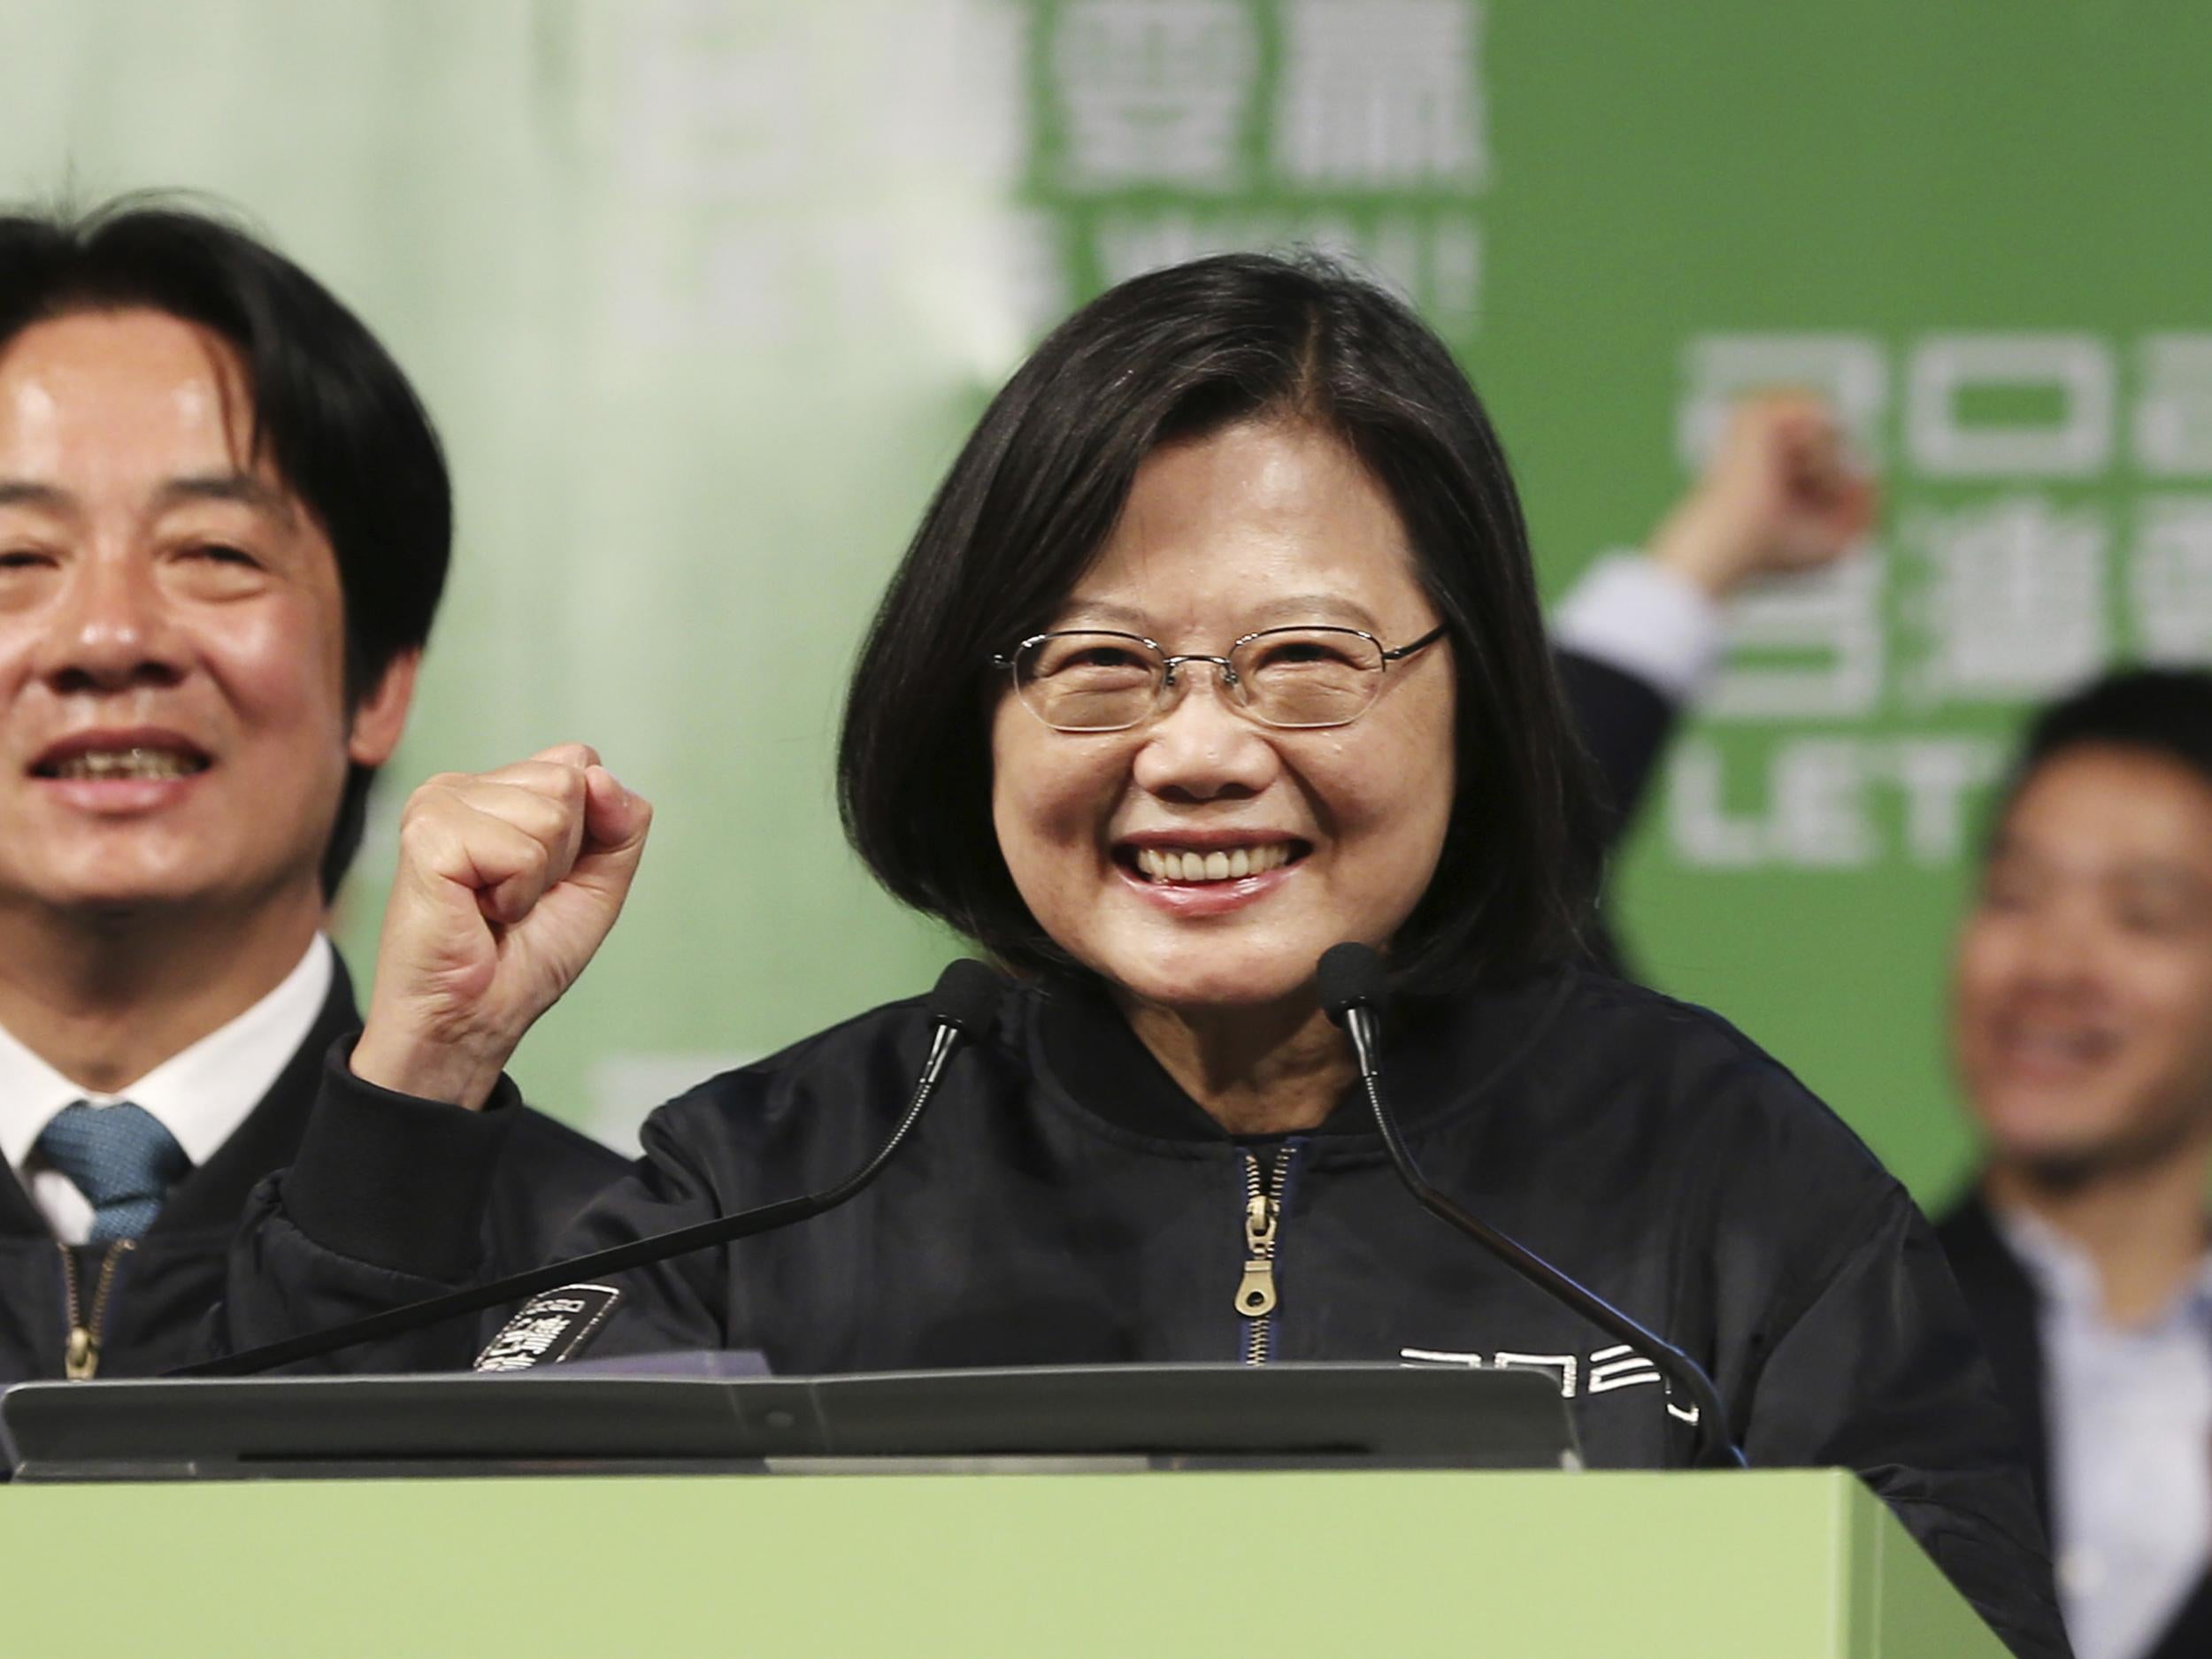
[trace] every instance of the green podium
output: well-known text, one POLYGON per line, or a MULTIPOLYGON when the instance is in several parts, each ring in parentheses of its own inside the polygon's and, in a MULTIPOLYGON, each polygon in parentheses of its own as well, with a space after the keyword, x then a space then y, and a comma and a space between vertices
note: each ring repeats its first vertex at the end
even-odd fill
POLYGON ((384 1659, 439 1655, 1632 1655, 1644 1659, 2003 1659, 2001 1647, 1881 1504, 1844 1471, 1717 1473, 1483 1472, 1434 1471, 597 1477, 27 1486, 0 1487, 0 1546, 10 1651, 384 1659))

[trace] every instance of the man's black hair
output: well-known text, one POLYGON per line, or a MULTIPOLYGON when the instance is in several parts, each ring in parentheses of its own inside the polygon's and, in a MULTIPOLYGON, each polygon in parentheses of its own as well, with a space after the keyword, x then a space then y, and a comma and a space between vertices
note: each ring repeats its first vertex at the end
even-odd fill
POLYGON ((1041 974, 1070 965, 1025 907, 999 850, 992 820, 988 718, 1005 682, 988 660, 1048 624, 1112 532, 1141 462, 1157 446, 1259 418, 1305 422, 1344 442, 1386 488, 1407 529, 1423 588, 1448 627, 1456 681, 1455 800, 1443 853, 1426 892, 1393 942, 1389 959, 1402 989, 1425 993, 1507 980, 1573 952, 1593 884, 1584 763, 1568 727, 1538 606, 1526 530, 1502 447, 1472 388, 1442 342, 1402 303, 1330 260, 1237 254, 1200 260, 1131 279, 1087 305, 1055 331, 993 401, 944 480, 878 611, 849 689, 840 752, 840 807, 852 844, 892 894, 963 931, 1016 970, 1041 974))
POLYGON ((2194 667, 2136 667, 2107 673, 2040 710, 2029 724, 2001 800, 2007 807, 2045 764, 2066 753, 2087 747, 2118 748, 2153 754, 2185 767, 2212 788, 2212 670, 2194 667))
MULTIPOLYGON (((334 548, 342 595, 348 702, 356 706, 399 654, 425 644, 447 573, 452 528, 450 487, 440 442, 427 415, 401 370, 363 324, 313 277, 242 228, 212 214, 159 198, 130 196, 83 213, 0 214, 0 350, 32 324, 80 312, 147 308, 209 328, 237 349, 252 411, 254 443, 321 526, 334 548)), ((320 870, 325 895, 334 895, 361 842, 373 768, 352 765, 320 870)))

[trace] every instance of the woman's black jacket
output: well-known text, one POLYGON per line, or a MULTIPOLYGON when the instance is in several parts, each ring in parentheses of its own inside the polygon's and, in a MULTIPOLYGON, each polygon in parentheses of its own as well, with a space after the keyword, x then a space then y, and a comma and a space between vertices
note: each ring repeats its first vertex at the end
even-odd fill
MULTIPOLYGON (((786 1374, 1032 1363, 1326 1359, 1534 1367, 1558 1376, 1593 1465, 1650 1468, 1687 1462, 1695 1440, 1652 1369, 1415 1206, 1351 1096, 1317 1131, 1257 1143, 1230 1138, 1172 1083, 1110 1007, 1090 993, 1010 988, 996 1028, 954 1061, 928 1118, 879 1181, 847 1207, 794 1228, 624 1275, 628 1300, 594 1352, 758 1348, 786 1374), (1238 1312, 1253 1180, 1279 1184, 1273 1310, 1262 1325, 1238 1312)), ((2039 1526, 2011 1429, 1939 1250, 1909 1196, 1849 1131, 1775 1062, 1713 1015, 1589 972, 1568 969, 1503 993, 1471 995, 1385 1028, 1385 1073, 1409 1141, 1432 1181, 1696 1358, 1730 1405, 1730 1432, 1755 1465, 1845 1465, 1859 1471, 2017 1654, 2064 1655, 2039 1526)), ((487 1271, 473 1213, 515 1114, 509 1104, 479 1114, 387 1094, 352 1079, 338 1045, 296 1165, 257 1191, 219 1332, 233 1348, 269 1340, 466 1282, 487 1271)), ((572 1225, 559 1254, 574 1255, 831 1185, 872 1154, 903 1108, 931 1036, 918 1001, 880 1008, 685 1094, 647 1121, 644 1159, 572 1225)), ((465 1366, 480 1332, 446 1329, 347 1356, 358 1370, 465 1366)))

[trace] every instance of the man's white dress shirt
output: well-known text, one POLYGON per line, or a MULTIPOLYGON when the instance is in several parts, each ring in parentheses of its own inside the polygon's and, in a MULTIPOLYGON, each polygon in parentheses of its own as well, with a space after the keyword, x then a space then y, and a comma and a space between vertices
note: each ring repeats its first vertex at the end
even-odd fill
POLYGON ((12 1033, 0 1027, 0 1156, 27 1189, 62 1242, 85 1243, 94 1218, 92 1205, 67 1177, 47 1164, 35 1148, 38 1138, 56 1114, 79 1100, 103 1107, 127 1098, 157 1118, 170 1132, 196 1168, 204 1164, 250 1114, 304 1041, 327 999, 334 972, 334 950, 319 933, 299 962, 276 987, 234 1019, 157 1065, 119 1094, 96 1094, 70 1081, 12 1033))
POLYGON ((2040 1293, 2055 1565, 2068 1632, 2078 1659, 2137 1659, 2160 1636, 2212 1562, 2212 1256, 2165 1309, 2140 1325, 2117 1325, 2106 1317, 2100 1276, 2086 1252, 2030 1213, 1998 1212, 1997 1224, 2040 1293))

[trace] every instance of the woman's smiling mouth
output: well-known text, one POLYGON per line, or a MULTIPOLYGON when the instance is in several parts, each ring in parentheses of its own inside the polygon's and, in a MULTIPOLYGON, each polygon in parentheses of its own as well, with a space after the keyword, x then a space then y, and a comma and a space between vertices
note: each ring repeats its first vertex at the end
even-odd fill
POLYGON ((1309 841, 1272 833, 1194 831, 1148 833, 1117 845, 1112 858, 1125 882, 1148 903, 1172 915, 1188 918, 1217 915, 1241 909, 1270 895, 1292 878, 1313 849, 1309 841))
POLYGON ((1230 880, 1261 875, 1291 862, 1300 854, 1299 844, 1286 841, 1237 847, 1231 850, 1137 847, 1131 858, 1138 872, 1154 882, 1194 884, 1230 880))

